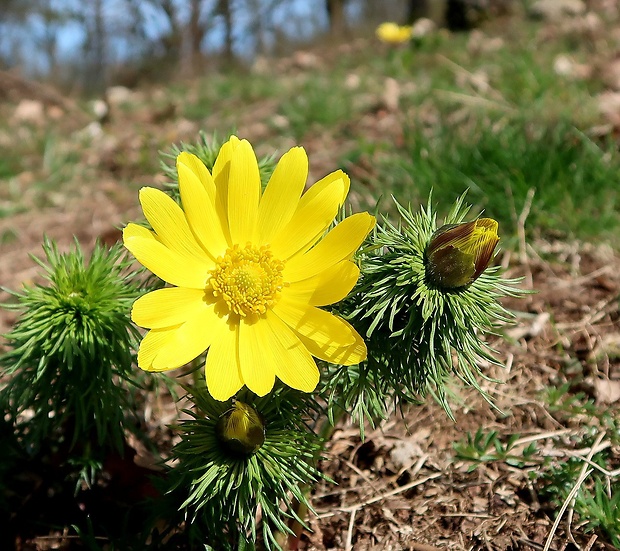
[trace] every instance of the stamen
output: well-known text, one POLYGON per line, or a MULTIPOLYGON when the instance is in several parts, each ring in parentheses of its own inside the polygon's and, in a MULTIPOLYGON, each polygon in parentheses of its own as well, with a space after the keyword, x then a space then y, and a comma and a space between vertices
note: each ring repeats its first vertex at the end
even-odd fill
POLYGON ((253 314, 263 314, 275 304, 283 287, 287 285, 283 280, 282 275, 284 263, 274 258, 268 246, 255 247, 248 243, 243 249, 237 245, 227 251, 224 256, 219 258, 209 280, 209 284, 215 297, 221 297, 228 306, 229 310, 243 317, 253 314))

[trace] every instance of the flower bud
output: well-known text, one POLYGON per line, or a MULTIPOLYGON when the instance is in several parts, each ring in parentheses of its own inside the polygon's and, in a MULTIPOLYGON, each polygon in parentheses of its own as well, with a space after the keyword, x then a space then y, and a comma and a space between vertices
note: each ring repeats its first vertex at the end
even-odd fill
POLYGON ((467 286, 477 279, 488 266, 499 239, 497 232, 498 224, 495 220, 488 218, 483 218, 467 223, 444 225, 435 232, 426 250, 426 273, 428 281, 433 285, 442 289, 454 289, 467 286))
POLYGON ((262 417, 255 409, 248 405, 237 400, 233 400, 233 404, 231 408, 219 417, 216 427, 216 432, 220 441, 227 450, 236 453, 244 455, 249 455, 256 452, 263 444, 265 439, 265 424, 262 417))

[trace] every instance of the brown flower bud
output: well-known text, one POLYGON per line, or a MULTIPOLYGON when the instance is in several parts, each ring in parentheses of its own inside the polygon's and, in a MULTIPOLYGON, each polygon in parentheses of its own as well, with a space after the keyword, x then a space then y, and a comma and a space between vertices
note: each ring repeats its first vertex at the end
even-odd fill
POLYGON ((445 225, 435 232, 426 250, 426 273, 428 281, 435 286, 442 289, 454 289, 467 286, 477 279, 488 266, 493 256, 494 251, 499 239, 497 232, 498 224, 495 220, 488 218, 482 218, 468 223, 445 225))

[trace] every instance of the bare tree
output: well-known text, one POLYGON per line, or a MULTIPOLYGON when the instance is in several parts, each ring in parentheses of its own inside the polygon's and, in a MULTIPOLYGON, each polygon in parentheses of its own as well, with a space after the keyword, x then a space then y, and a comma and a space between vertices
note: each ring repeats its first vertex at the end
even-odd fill
POLYGON ((346 30, 345 7, 346 0, 326 0, 326 8, 328 17, 330 33, 336 37, 341 37, 346 30))
POLYGON ((218 0, 218 4, 215 12, 223 18, 225 34, 224 37, 224 45, 223 54, 226 60, 231 61, 234 59, 233 44, 233 21, 232 4, 231 0, 218 0))
POLYGON ((412 24, 418 19, 429 16, 429 4, 428 0, 409 0, 407 8, 407 23, 412 24))
POLYGON ((180 59, 183 34, 183 29, 181 19, 175 4, 174 0, 158 0, 154 3, 158 4, 162 12, 166 17, 169 28, 168 32, 162 35, 161 40, 166 56, 171 60, 177 61, 180 59))
POLYGON ((103 0, 92 0, 92 2, 82 4, 81 11, 75 14, 75 19, 83 26, 85 37, 82 47, 84 55, 85 66, 83 71, 84 83, 84 89, 90 92, 100 92, 105 89, 106 81, 107 57, 107 40, 106 27, 103 10, 104 6, 103 0))
POLYGON ((207 34, 212 27, 214 16, 214 12, 218 7, 219 2, 200 0, 190 0, 190 9, 188 25, 188 47, 191 66, 194 74, 198 74, 204 67, 204 63, 205 57, 203 52, 204 40, 207 34))
POLYGON ((20 53, 23 51, 24 47, 22 36, 19 32, 15 32, 16 28, 25 25, 28 16, 37 11, 38 0, 0 0, 0 66, 5 67, 10 67, 18 64, 22 61, 20 53))

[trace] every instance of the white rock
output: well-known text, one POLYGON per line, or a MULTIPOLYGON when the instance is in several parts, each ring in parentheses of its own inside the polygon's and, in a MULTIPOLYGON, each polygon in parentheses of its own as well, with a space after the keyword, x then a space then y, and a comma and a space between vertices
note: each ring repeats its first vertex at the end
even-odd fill
POLYGON ((73 134, 75 138, 81 141, 83 140, 88 141, 94 140, 100 138, 104 133, 100 123, 94 120, 85 127, 78 131, 73 134))
POLYGON ((13 114, 13 118, 16 122, 23 123, 42 124, 45 118, 44 107, 43 103, 37 100, 23 99, 17 106, 13 114))
POLYGON ((600 112, 607 120, 611 124, 616 127, 620 127, 620 93, 607 91, 602 93, 597 97, 598 107, 600 112))
POLYGON ((475 55, 491 53, 501 50, 505 45, 504 39, 500 37, 488 37, 483 32, 478 29, 473 29, 470 33, 469 39, 467 43, 467 48, 470 54, 475 55))
POLYGON ((355 90, 359 88, 361 81, 361 80, 360 76, 356 73, 348 73, 345 79, 345 87, 349 90, 355 90))
POLYGON ((65 115, 65 111, 60 107, 56 105, 52 105, 47 108, 47 117, 50 119, 54 120, 58 120, 62 119, 65 115))
POLYGON ((539 18, 548 21, 558 21, 566 17, 571 17, 581 15, 586 12, 586 4, 581 0, 536 0, 530 7, 529 13, 531 17, 539 18))
POLYGON ((294 53, 293 58, 294 65, 299 68, 305 70, 317 68, 320 66, 320 61, 318 56, 310 52, 302 51, 301 50, 294 53))
POLYGON ((394 79, 390 77, 386 77, 384 85, 384 89, 382 97, 383 103, 387 110, 393 112, 398 110, 400 98, 401 91, 399 83, 394 79))
POLYGON ((608 63, 602 70, 602 79, 605 84, 610 88, 619 92, 620 88, 620 58, 616 58, 608 63))
POLYGON ((570 79, 578 80, 589 79, 592 75, 593 69, 591 65, 578 63, 571 57, 565 54, 559 54, 554 58, 553 69, 556 75, 570 79))
POLYGON ((123 104, 130 103, 134 100, 135 95, 133 91, 126 87, 122 86, 111 86, 106 91, 106 97, 109 103, 116 106, 123 104))
POLYGON ((414 39, 419 39, 425 37, 434 33, 437 29, 437 25, 433 20, 426 18, 421 18, 416 20, 412 27, 411 32, 411 37, 414 39))
POLYGON ((181 118, 175 123, 176 131, 177 135, 181 138, 185 138, 190 137, 197 133, 197 127, 196 123, 185 118, 181 118))
POLYGON ((92 101, 91 105, 91 109, 93 113, 97 120, 101 120, 105 118, 109 113, 109 109, 108 105, 103 99, 97 99, 92 101))
POLYGON ((574 69, 575 62, 567 55, 563 54, 558 54, 554 60, 553 66, 555 74, 562 76, 572 76, 574 69))
POLYGON ((411 468, 423 454, 423 451, 418 443, 410 440, 397 441, 390 453, 390 457, 396 469, 401 470, 405 470, 411 468))

